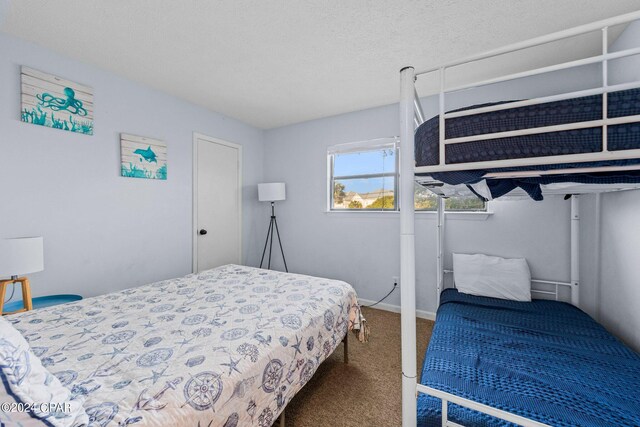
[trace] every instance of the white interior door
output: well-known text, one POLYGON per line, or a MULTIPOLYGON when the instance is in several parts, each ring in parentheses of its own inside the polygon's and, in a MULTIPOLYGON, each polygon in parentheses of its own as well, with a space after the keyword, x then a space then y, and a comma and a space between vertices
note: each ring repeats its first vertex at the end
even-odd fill
POLYGON ((241 264, 241 232, 242 146, 198 134, 194 134, 194 262, 193 269, 197 272, 232 263, 241 264))

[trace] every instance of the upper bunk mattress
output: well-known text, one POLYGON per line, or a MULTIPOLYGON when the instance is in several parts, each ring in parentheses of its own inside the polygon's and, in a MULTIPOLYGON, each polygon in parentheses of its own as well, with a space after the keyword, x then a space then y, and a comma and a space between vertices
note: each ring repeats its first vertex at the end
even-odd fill
MULTIPOLYGON (((467 295, 451 288, 443 292, 436 322, 426 355, 421 378, 422 384, 544 423, 555 426, 640 426, 640 356, 625 346, 585 313, 569 304, 555 301, 535 300, 531 302, 519 302, 467 295)), ((513 424, 449 403, 449 419, 464 426, 509 426, 513 424)), ((441 426, 441 400, 421 393, 418 399, 418 426, 441 426)))
MULTIPOLYGON (((590 96, 515 108, 447 119, 445 134, 447 139, 519 130, 597 120, 602 119, 602 95, 590 96)), ((453 164, 486 161, 597 152, 601 150, 602 134, 600 127, 512 137, 464 143, 451 144, 446 147, 446 164, 453 164)), ((439 116, 435 116, 421 125, 415 132, 415 155, 417 166, 430 166, 439 164, 439 116)), ((640 114, 640 88, 608 93, 608 118, 614 118, 640 114)), ((608 143, 610 151, 615 151, 640 148, 640 123, 608 126, 608 143)), ((493 103, 464 108, 457 111, 493 105, 502 103, 493 103)))
MULTIPOLYGON (((589 121, 602 119, 602 95, 590 96, 446 119, 445 138, 456 138, 589 121)), ((602 144, 602 127, 589 128, 452 144, 446 145, 446 164, 459 164, 477 162, 600 152, 602 144)), ((490 187, 493 197, 499 197, 515 187, 521 187, 535 199, 542 199, 538 184, 548 184, 557 182, 600 183, 614 184, 640 182, 640 175, 634 172, 602 174, 559 175, 516 180, 495 180, 490 187)), ((565 169, 575 167, 613 166, 636 165, 640 160, 628 160, 550 165, 544 166, 502 168, 451 172, 429 173, 432 177, 448 184, 470 184, 478 182, 486 173, 528 170, 565 169)), ((425 122, 415 132, 415 152, 416 166, 431 166, 439 164, 439 115, 425 122)), ((640 149, 640 123, 612 125, 607 127, 608 149, 613 151, 640 149)), ((615 118, 640 114, 640 88, 608 93, 608 118, 615 118)), ((493 103, 464 108, 457 111, 502 103, 493 103)))

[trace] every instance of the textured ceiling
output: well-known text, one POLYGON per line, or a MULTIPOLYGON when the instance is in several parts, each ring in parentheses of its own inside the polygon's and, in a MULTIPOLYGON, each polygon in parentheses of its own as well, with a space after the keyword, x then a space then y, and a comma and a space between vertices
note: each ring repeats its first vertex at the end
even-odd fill
MULTIPOLYGON (((325 1, 205 0, 0 0, 1 31, 29 40, 71 57, 97 66, 261 128, 270 128, 307 120, 397 102, 399 89, 398 72, 404 64, 423 68, 547 33, 640 9, 640 0, 420 0, 329 0, 325 1)), ((546 64, 561 53, 559 48, 537 54, 516 56, 508 65, 514 69, 535 61, 546 64)), ((486 68, 485 73, 505 68, 505 63, 486 68)), ((562 49, 579 52, 575 45, 565 45, 562 49)), ((472 70, 466 77, 475 77, 472 70)))

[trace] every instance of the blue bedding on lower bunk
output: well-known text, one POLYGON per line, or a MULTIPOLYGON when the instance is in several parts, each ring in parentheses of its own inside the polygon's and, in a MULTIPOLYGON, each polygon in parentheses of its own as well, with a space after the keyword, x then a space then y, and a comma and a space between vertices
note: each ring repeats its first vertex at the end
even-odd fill
MULTIPOLYGON (((422 384, 554 426, 640 426, 640 356, 621 343, 584 312, 566 303, 540 300, 519 302, 467 295, 448 288, 442 294, 440 307, 425 359, 421 379, 422 384)), ((509 426, 513 424, 449 403, 449 419, 465 426, 509 426)), ((441 400, 420 393, 418 400, 418 426, 441 426, 441 400)))
MULTIPOLYGON (((602 119, 602 97, 598 95, 584 97, 447 119, 445 132, 447 138, 453 138, 596 120, 602 119)), ((600 152, 602 143, 602 129, 597 127, 582 129, 454 144, 446 146, 446 164, 453 164, 522 158, 600 152)), ((499 197, 515 187, 521 187, 535 199, 541 199, 539 184, 558 182, 600 183, 607 179, 606 183, 640 183, 640 174, 632 172, 618 173, 570 175, 571 179, 565 175, 524 180, 507 180, 511 185, 505 185, 505 180, 489 186, 494 198, 499 197)), ((563 164, 544 167, 488 169, 430 174, 433 178, 449 184, 470 184, 480 181, 485 173, 519 170, 604 166, 639 164, 638 160, 563 164)), ((437 165, 439 161, 439 116, 424 122, 415 132, 415 157, 417 166, 437 165)), ((640 114, 640 88, 608 93, 608 118, 614 118, 640 114)), ((607 132, 609 151, 616 151, 640 148, 640 123, 609 125, 607 132)), ((486 104, 468 108, 474 108, 492 104, 486 104)))

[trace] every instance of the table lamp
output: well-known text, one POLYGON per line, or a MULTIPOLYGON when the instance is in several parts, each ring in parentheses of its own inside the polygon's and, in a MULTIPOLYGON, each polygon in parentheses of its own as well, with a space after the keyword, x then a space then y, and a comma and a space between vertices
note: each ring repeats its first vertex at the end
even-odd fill
POLYGON ((268 269, 270 269, 273 240, 273 231, 275 229, 286 272, 288 272, 288 269, 281 241, 275 214, 275 201, 281 201, 286 199, 285 183, 262 183, 258 185, 258 191, 259 201, 266 201, 271 203, 271 217, 260 265, 260 268, 262 268, 266 252, 267 246, 269 246, 268 269))
POLYGON ((22 288, 23 309, 3 314, 11 314, 19 312, 31 310, 33 308, 29 280, 22 275, 41 271, 44 269, 43 250, 43 237, 29 237, 27 238, 22 238, 0 239, 0 279, 8 277, 8 280, 0 280, 0 315, 2 315, 4 307, 6 291, 7 286, 11 284, 20 283, 22 288))

